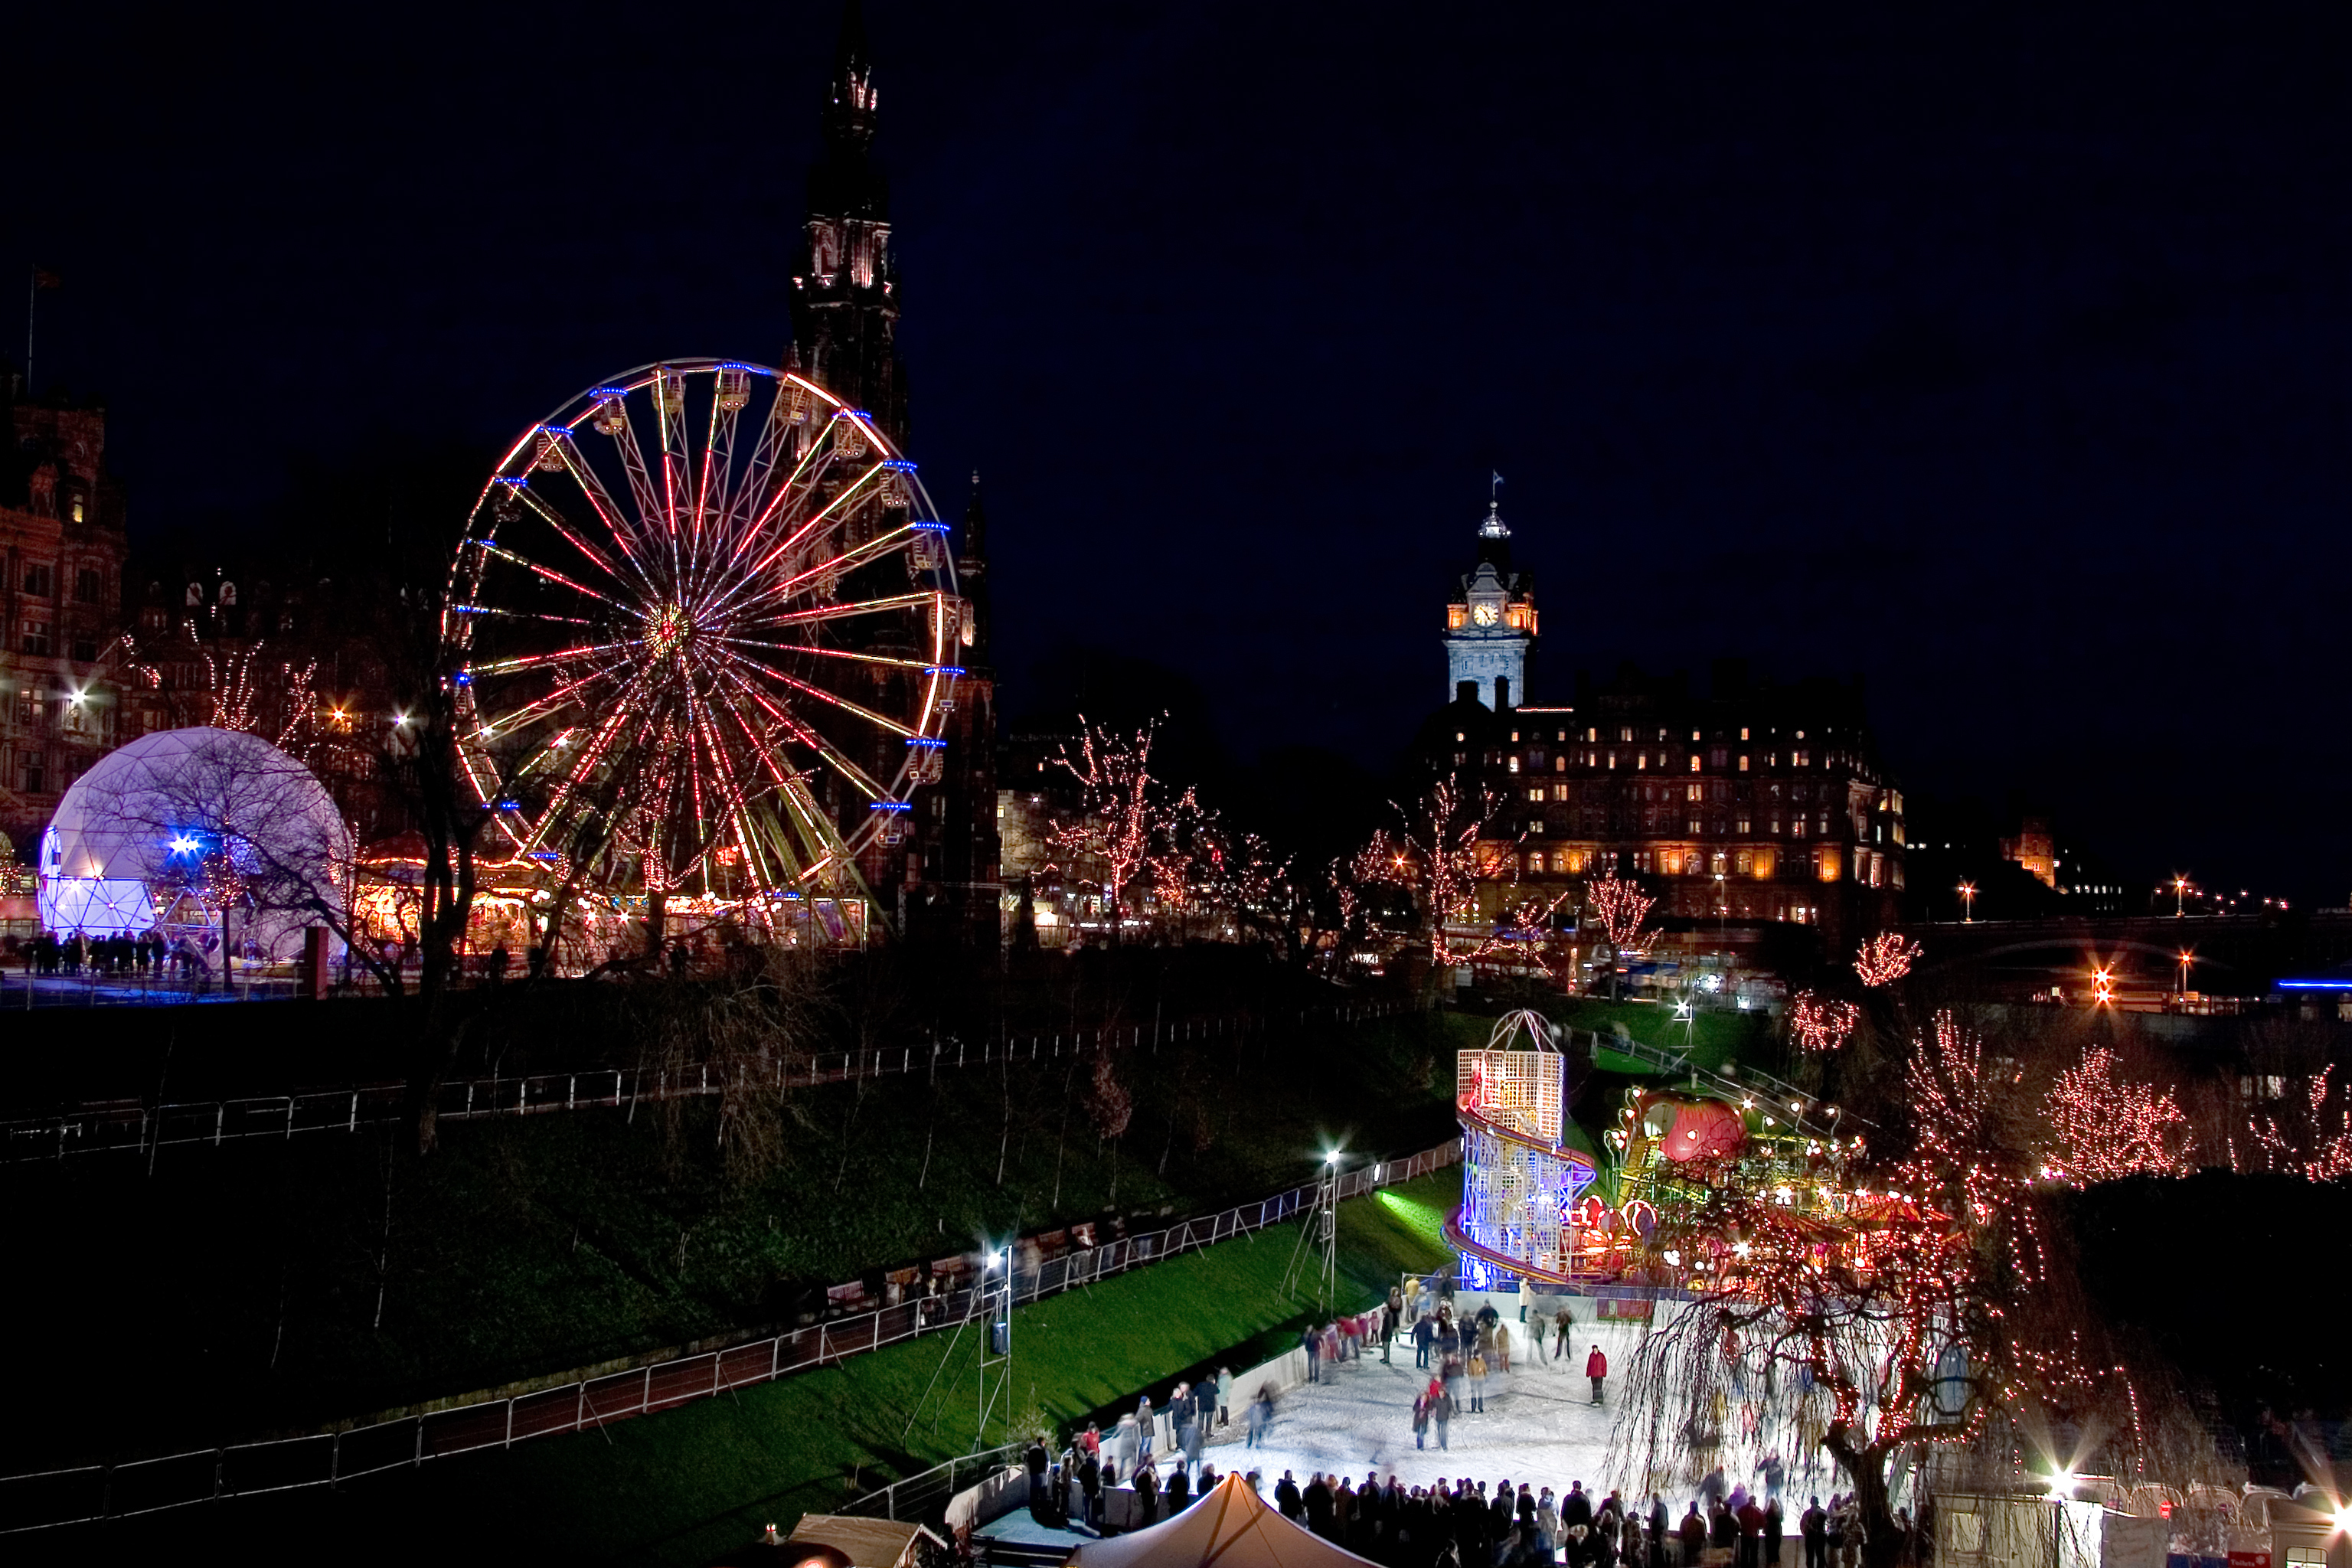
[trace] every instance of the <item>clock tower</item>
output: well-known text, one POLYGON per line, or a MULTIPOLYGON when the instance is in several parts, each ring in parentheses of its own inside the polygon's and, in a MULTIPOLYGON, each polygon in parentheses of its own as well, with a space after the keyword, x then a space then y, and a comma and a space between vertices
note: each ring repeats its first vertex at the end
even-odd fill
POLYGON ((1447 607, 1445 644, 1448 666, 1448 700, 1472 697, 1496 710, 1524 705, 1526 658, 1538 630, 1531 572, 1512 570, 1508 529, 1500 517, 1498 502, 1491 501, 1489 514, 1478 530, 1478 553, 1476 568, 1461 578, 1447 607))

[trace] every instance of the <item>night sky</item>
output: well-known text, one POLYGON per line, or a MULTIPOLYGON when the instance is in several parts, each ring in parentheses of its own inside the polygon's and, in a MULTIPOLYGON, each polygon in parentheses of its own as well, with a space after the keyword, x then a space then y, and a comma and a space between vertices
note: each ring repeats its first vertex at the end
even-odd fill
MULTIPOLYGON (((1197 680, 1232 748, 1325 744, 1381 767, 1444 691, 1441 604, 1471 554, 1492 468, 1545 617, 1533 697, 1568 700, 1575 673, 1747 657, 1760 674, 1864 674, 1886 757, 1914 795, 2030 798, 2116 864, 2340 905, 2352 883, 2344 665, 2352 97, 2333 7, 1668 5, 868 5, 903 275, 916 456, 950 516, 975 465, 988 480, 1001 662, 1015 710, 1045 690, 1037 668, 1080 645, 1149 658, 1197 680)), ((136 539, 214 538, 228 555, 302 466, 507 437, 608 374, 666 355, 782 356, 791 260, 838 10, 835 0, 764 5, 246 9, 47 5, 12 13, 4 263, 64 274, 43 305, 38 380, 105 396, 136 539)), ((375 503, 362 494, 294 496, 323 529, 375 503)))

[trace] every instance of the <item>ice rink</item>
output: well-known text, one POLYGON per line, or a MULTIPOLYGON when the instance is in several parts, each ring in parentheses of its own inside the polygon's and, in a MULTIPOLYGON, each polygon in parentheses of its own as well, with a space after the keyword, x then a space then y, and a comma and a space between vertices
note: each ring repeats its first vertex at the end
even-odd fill
MULTIPOLYGON (((1610 1462, 1615 1393, 1643 1331, 1638 1325, 1593 1324, 1579 1310, 1568 1357, 1546 1363, 1527 1353, 1516 1298, 1497 1295, 1493 1301, 1513 1332, 1512 1372, 1488 1376, 1484 1414, 1463 1413, 1450 1423, 1447 1448, 1441 1450, 1433 1423, 1423 1449, 1415 1449, 1411 1416, 1413 1399, 1433 1373, 1415 1367, 1412 1343, 1402 1337, 1391 1349, 1391 1364, 1382 1365, 1376 1347, 1361 1359, 1323 1367, 1323 1381, 1278 1394, 1272 1431, 1258 1449, 1244 1448, 1240 1408, 1204 1456, 1220 1470, 1260 1468, 1267 1495, 1286 1468, 1303 1485, 1313 1471, 1341 1471, 1358 1484, 1369 1469, 1384 1479, 1392 1472, 1407 1486, 1432 1484, 1440 1477, 1531 1483, 1564 1495, 1574 1480, 1603 1494, 1622 1479, 1610 1462), (1610 1402, 1595 1407, 1583 1370, 1590 1349, 1597 1342, 1611 1362, 1610 1402)), ((1244 1401, 1255 1391, 1236 1387, 1235 1400, 1244 1401)))

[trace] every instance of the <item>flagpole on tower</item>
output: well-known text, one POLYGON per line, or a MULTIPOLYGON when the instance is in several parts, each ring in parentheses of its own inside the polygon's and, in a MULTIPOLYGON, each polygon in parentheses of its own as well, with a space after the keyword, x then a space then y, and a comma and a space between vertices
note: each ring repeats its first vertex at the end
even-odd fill
POLYGON ((58 275, 35 264, 30 267, 28 280, 27 327, 25 369, 24 395, 29 400, 33 391, 35 330, 38 293, 46 289, 55 289, 61 287, 61 279, 58 275))

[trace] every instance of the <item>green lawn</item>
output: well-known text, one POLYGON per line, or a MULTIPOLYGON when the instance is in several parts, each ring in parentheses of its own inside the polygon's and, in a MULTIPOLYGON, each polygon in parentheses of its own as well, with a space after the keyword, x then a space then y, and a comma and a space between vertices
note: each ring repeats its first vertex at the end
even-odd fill
MULTIPOLYGON (((971 1448, 974 1405, 971 1336, 950 1361, 943 1335, 594 1434, 531 1442, 510 1451, 455 1458, 352 1486, 341 1494, 304 1493, 163 1515, 112 1531, 189 1552, 209 1536, 267 1558, 303 1539, 354 1542, 362 1557, 421 1559, 464 1542, 466 1557, 511 1554, 687 1565, 707 1563, 772 1521, 783 1524, 971 1448)), ((1015 1398, 1066 1426, 1221 1360, 1241 1367, 1292 1342, 1310 1303, 1283 1289, 1297 1233, 1295 1226, 1234 1240, 1019 1310, 1014 1319, 1015 1398)), ((1339 1305, 1355 1308, 1377 1300, 1402 1269, 1439 1267, 1450 1258, 1438 1231, 1444 1212, 1460 1200, 1458 1169, 1343 1205, 1339 1234, 1339 1305)))
POLYGON ((1694 1065, 1716 1069, 1733 1059, 1759 1065, 1780 1054, 1764 1015, 1734 1011, 1701 1011, 1687 1025, 1674 1018, 1667 1005, 1580 997, 1559 999, 1546 1015, 1561 1026, 1597 1032, 1604 1044, 1594 1063, 1601 1070, 1639 1076, 1654 1071, 1645 1063, 1605 1049, 1605 1042, 1620 1026, 1631 1038, 1678 1056, 1688 1048, 1694 1065))

